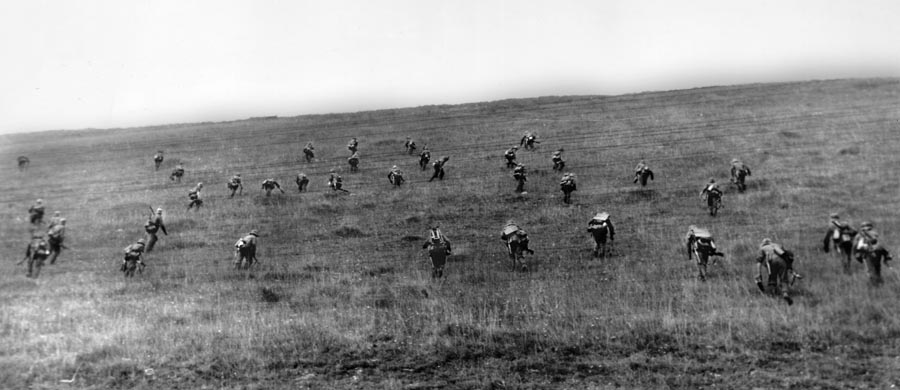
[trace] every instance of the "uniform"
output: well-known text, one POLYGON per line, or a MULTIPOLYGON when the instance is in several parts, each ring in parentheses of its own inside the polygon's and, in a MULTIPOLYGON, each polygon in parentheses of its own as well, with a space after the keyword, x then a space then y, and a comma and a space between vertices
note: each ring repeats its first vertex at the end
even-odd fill
POLYGON ((843 257, 843 267, 845 272, 849 272, 851 264, 851 256, 853 244, 853 240, 858 232, 847 223, 839 220, 838 214, 832 214, 823 242, 823 251, 828 253, 832 246, 838 254, 843 257))
POLYGON ((524 192, 524 185, 527 180, 525 166, 519 163, 513 171, 513 176, 517 183, 516 192, 520 193, 524 192))
POLYGON ((354 152, 348 159, 348 163, 350 166, 350 172, 354 172, 358 171, 359 157, 358 153, 354 152))
POLYGON ((416 149, 417 148, 415 142, 409 137, 407 137, 404 146, 406 149, 409 155, 412 155, 416 149))
POLYGON ((334 191, 337 191, 350 192, 342 188, 342 177, 339 175, 332 173, 327 183, 330 188, 334 191))
POLYGON ((175 181, 180 183, 180 181, 184 173, 184 168, 179 163, 172 172, 170 176, 170 180, 175 181))
POLYGON ((706 199, 707 205, 710 209, 710 214, 714 216, 714 209, 721 207, 722 193, 714 179, 710 179, 709 183, 702 189, 699 195, 701 199, 706 199))
POLYGON ((306 162, 310 162, 314 159, 315 155, 314 152, 314 148, 311 141, 304 147, 303 151, 306 162))
POLYGON ((737 159, 733 159, 731 162, 731 181, 738 186, 738 189, 742 191, 745 187, 744 181, 746 176, 751 176, 751 172, 749 167, 742 162, 737 159))
POLYGON ((390 183, 396 186, 400 186, 405 180, 404 180, 402 171, 396 166, 393 166, 388 174, 388 178, 390 183))
POLYGON ((424 245, 423 244, 423 249, 428 249, 433 268, 432 273, 432 278, 440 278, 442 277, 447 258, 451 253, 451 245, 449 239, 435 226, 430 229, 424 245))
POLYGON ((553 170, 561 171, 563 170, 565 166, 565 162, 561 156, 562 150, 561 150, 554 152, 551 159, 553 163, 553 170))
POLYGON ((63 243, 65 236, 65 229, 66 219, 61 218, 59 223, 50 228, 47 234, 48 238, 47 241, 49 245, 51 254, 50 260, 50 264, 54 264, 63 247, 63 243))
POLYGON ((239 189, 241 195, 243 190, 241 174, 237 172, 230 180, 227 186, 231 191, 231 196, 232 198, 239 189))
POLYGON ((591 233, 595 243, 595 247, 593 252, 594 256, 605 256, 607 253, 608 247, 606 246, 607 240, 614 241, 615 231, 614 225, 612 223, 609 214, 605 212, 599 212, 589 221, 587 231, 591 233))
POLYGON ((765 290, 762 285, 762 269, 767 269, 768 278, 767 282, 770 292, 774 293, 780 290, 783 298, 790 304, 792 301, 789 297, 788 292, 786 287, 782 288, 782 284, 791 284, 787 281, 802 277, 793 271, 793 255, 790 251, 786 250, 779 244, 773 243, 768 239, 764 239, 761 245, 756 259, 757 265, 757 282, 761 289, 765 290))
POLYGON ((420 158, 419 163, 421 170, 425 170, 430 160, 431 154, 426 144, 420 154, 420 158))
POLYGON ((128 246, 124 249, 124 253, 125 253, 121 269, 123 272, 126 270, 128 261, 136 261, 142 269, 145 265, 142 259, 142 255, 145 250, 145 240, 140 238, 137 242, 128 246))
POLYGON ((865 249, 861 251, 861 255, 865 263, 870 284, 874 286, 882 285, 883 279, 881 274, 882 264, 889 267, 888 262, 892 260, 892 258, 888 251, 877 241, 879 240, 872 238, 865 249))
POLYGON ((28 263, 28 267, 26 276, 37 278, 43 265, 44 260, 51 254, 49 243, 41 236, 33 236, 31 241, 26 248, 25 259, 28 263))
POLYGON ((443 180, 445 174, 444 169, 444 165, 450 158, 445 156, 439 160, 435 161, 432 165, 434 171, 432 176, 429 180, 429 182, 433 181, 436 178, 440 180, 443 180))
POLYGON ((507 161, 506 166, 507 164, 507 168, 514 168, 517 166, 516 161, 516 152, 518 148, 518 147, 514 146, 513 147, 509 149, 504 153, 504 157, 505 157, 507 161))
POLYGON ((249 268, 253 263, 258 261, 256 255, 258 231, 254 228, 245 236, 238 240, 235 244, 235 253, 236 255, 235 268, 249 268))
POLYGON ((358 141, 355 137, 351 139, 348 144, 348 148, 351 152, 352 153, 356 153, 357 151, 358 145, 358 141))
POLYGON ((534 149, 535 147, 535 143, 539 143, 540 142, 536 141, 536 136, 529 132, 525 133, 520 141, 520 146, 524 146, 525 149, 534 149))
POLYGON ((698 272, 698 277, 701 281, 705 281, 707 274, 707 266, 710 257, 717 256, 725 256, 717 250, 715 243, 711 234, 708 230, 691 225, 685 237, 685 241, 687 252, 688 260, 691 260, 694 255, 696 257, 698 272))
POLYGON ((164 159, 163 152, 164 151, 158 151, 157 154, 153 157, 155 165, 155 169, 158 170, 164 159))
POLYGON ((158 239, 157 234, 160 229, 167 236, 167 232, 163 220, 163 210, 160 208, 156 210, 156 214, 151 216, 145 224, 144 227, 148 235, 147 245, 146 246, 146 252, 152 251, 158 239))
POLYGON ((275 180, 271 178, 267 178, 269 179, 264 180, 261 185, 261 189, 266 190, 266 197, 270 196, 272 191, 277 188, 281 193, 285 193, 281 188, 279 183, 275 180))
POLYGON ((640 181, 642 186, 646 185, 646 180, 648 177, 651 181, 654 178, 653 173, 643 159, 635 166, 634 173, 634 178, 633 182, 636 183, 640 181))
POLYGON ((203 202, 201 196, 202 183, 198 183, 194 189, 189 192, 188 196, 191 201, 187 208, 189 210, 195 206, 199 209, 203 202))
POLYGON ((304 192, 306 189, 309 182, 309 180, 304 173, 299 173, 295 181, 298 186, 298 192, 304 192))
POLYGON ((60 223, 62 219, 60 211, 55 211, 53 216, 49 221, 48 225, 48 229, 52 229, 52 228, 60 223))
POLYGON ((28 209, 30 219, 30 223, 35 224, 40 224, 43 222, 43 218, 45 211, 45 209, 41 199, 37 199, 35 205, 33 205, 28 209))

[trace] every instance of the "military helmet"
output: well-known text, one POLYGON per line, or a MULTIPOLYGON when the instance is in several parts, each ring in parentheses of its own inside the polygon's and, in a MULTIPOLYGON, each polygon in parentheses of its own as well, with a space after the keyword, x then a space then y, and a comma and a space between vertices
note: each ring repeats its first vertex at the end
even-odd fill
POLYGON ((202 188, 203 187, 203 183, 201 182, 200 181, 197 185, 198 188, 202 188))
POLYGON ((60 221, 61 224, 65 224, 66 223, 66 219, 65 218, 61 218, 60 221))
POLYGON ((860 226, 864 228, 870 228, 874 227, 873 223, 870 221, 863 221, 860 226))
POLYGON ((835 219, 839 219, 839 214, 837 213, 831 213, 830 216, 830 218, 835 219))
POLYGON ((732 164, 738 163, 740 161, 736 158, 733 158, 731 161, 732 164))
POLYGON ((161 208, 157 208, 156 211, 157 214, 161 214, 163 213, 163 209, 161 208))
POLYGON ((768 238, 764 238, 761 243, 761 246, 767 245, 771 244, 771 240, 768 238))
POLYGON ((257 229, 253 229, 248 233, 251 235, 258 236, 259 234, 258 230, 257 229))
POLYGON ((41 204, 42 203, 42 199, 37 199, 36 202, 37 204, 41 204))
POLYGON ((54 214, 54 216, 58 216, 56 217, 60 216, 61 212, 59 211, 55 211, 54 214))
POLYGON ((241 173, 236 173, 235 176, 239 176, 237 177, 241 176, 241 173))
POLYGON ((710 178, 709 181, 709 183, 715 183, 715 179, 714 178, 710 178))
POLYGON ((145 239, 143 238, 141 238, 137 240, 137 244, 142 244, 142 245, 146 243, 145 239))
POLYGON ((395 165, 393 165, 391 169, 393 170, 397 170, 399 168, 395 165))

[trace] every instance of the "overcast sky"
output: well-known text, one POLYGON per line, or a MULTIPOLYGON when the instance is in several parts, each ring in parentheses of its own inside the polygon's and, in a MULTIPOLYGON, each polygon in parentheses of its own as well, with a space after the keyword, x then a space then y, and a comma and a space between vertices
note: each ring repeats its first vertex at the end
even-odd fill
POLYGON ((900 75, 900 0, 815 1, 629 0, 511 1, 496 0, 284 1, 186 1, 90 1, 4 0, 0 5, 0 48, 3 54, 0 76, 0 133, 57 129, 124 127, 185 122, 230 120, 256 116, 278 116, 468 102, 548 95, 612 94, 758 82, 900 75))

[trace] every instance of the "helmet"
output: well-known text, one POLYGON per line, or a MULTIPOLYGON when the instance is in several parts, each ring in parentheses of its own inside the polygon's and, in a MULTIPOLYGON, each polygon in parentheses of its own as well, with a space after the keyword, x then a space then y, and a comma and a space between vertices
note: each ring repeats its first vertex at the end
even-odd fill
POLYGON ((156 212, 157 214, 161 214, 163 213, 163 209, 161 208, 157 208, 156 212))
POLYGON ((518 146, 513 145, 511 149, 516 150, 518 149, 518 146))
POLYGON ((761 246, 767 245, 771 244, 771 240, 768 238, 764 238, 761 243, 761 246))
POLYGON ((837 219, 839 218, 839 214, 837 213, 831 213, 830 216, 832 219, 837 219))
POLYGON ((392 166, 391 170, 396 170, 399 168, 395 165, 393 166, 392 166))
POLYGON ((236 173, 235 176, 239 176, 237 177, 241 176, 241 173, 236 173))
POLYGON ((870 221, 863 221, 860 226, 863 228, 870 228, 874 227, 873 223, 870 221))
POLYGON ((61 218, 60 221, 61 224, 65 224, 66 223, 66 219, 65 218, 61 218))
POLYGON ((715 179, 714 178, 710 178, 709 181, 711 183, 715 183, 715 179))
POLYGON ((54 214, 54 216, 58 216, 56 217, 60 216, 60 213, 62 212, 59 211, 55 211, 54 214))
POLYGON ((733 158, 731 161, 732 164, 737 163, 740 161, 736 158, 733 158))
POLYGON ((142 245, 146 243, 145 239, 141 238, 142 239, 137 240, 137 244, 142 244, 142 245))
POLYGON ((257 229, 253 229, 248 233, 251 235, 258 236, 259 234, 257 229))
POLYGON ((36 203, 40 204, 42 203, 42 199, 38 199, 37 198, 36 203))
POLYGON ((203 183, 201 182, 197 184, 198 189, 199 188, 202 188, 203 187, 203 183))

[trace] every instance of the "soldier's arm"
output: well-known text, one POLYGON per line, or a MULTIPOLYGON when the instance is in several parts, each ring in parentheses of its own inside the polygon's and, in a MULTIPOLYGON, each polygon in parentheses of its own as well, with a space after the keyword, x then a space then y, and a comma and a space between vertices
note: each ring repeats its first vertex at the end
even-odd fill
POLYGON ((746 175, 749 176, 751 176, 751 171, 749 167, 747 166, 745 166, 746 175))
POLYGON ((167 231, 164 225, 165 224, 160 223, 159 226, 161 230, 162 230, 165 235, 167 235, 167 231))

